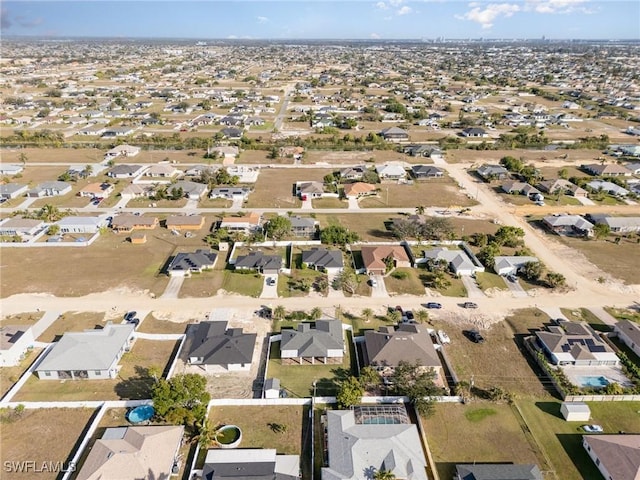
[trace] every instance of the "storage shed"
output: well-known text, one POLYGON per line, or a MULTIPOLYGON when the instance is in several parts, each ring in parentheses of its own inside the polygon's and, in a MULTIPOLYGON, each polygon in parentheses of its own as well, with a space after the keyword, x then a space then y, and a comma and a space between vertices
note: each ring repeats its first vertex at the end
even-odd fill
POLYGON ((561 405, 561 413, 566 421, 589 421, 590 417, 590 410, 587 404, 583 402, 563 402, 561 405))
POLYGON ((275 378, 270 378, 265 381, 264 390, 264 398, 268 399, 279 398, 280 394, 280 383, 279 379, 275 378))

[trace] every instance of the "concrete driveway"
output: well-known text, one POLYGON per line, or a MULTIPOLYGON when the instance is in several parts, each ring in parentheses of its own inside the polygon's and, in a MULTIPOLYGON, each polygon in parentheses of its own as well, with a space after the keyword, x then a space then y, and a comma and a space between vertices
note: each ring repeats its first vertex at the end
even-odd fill
MULTIPOLYGON (((371 296, 373 298, 388 298, 389 295, 386 289, 386 285, 385 285, 383 276, 379 275, 374 275, 370 276, 376 280, 377 284, 374 288, 372 285, 371 296)), ((371 286, 371 281, 369 280, 371 286)))
POLYGON ((180 290, 185 279, 185 277, 181 276, 172 276, 170 279, 168 284, 160 298, 177 298, 180 290))
POLYGON ((467 291, 467 298, 481 298, 486 297, 484 293, 479 287, 476 282, 474 278, 469 276, 463 275, 460 278, 467 291))
POLYGON ((528 293, 524 290, 520 284, 518 278, 517 280, 513 282, 506 278, 505 277, 504 281, 506 285, 511 292, 514 297, 527 297, 528 293))
POLYGON ((329 284, 327 297, 334 298, 345 298, 344 292, 340 289, 334 289, 333 286, 334 282, 336 278, 339 274, 337 273, 329 273, 327 274, 328 280, 328 286, 329 284))
POLYGON ((259 298, 278 298, 277 287, 278 275, 264 275, 263 288, 259 298), (268 285, 267 280, 271 278, 275 278, 275 281, 273 285, 268 285))

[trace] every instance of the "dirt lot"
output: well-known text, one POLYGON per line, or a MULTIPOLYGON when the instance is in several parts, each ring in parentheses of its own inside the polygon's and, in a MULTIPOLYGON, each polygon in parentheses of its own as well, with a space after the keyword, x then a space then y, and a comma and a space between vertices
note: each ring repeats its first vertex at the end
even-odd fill
POLYGON ((88 329, 103 328, 105 324, 105 315, 101 312, 66 312, 59 317, 51 326, 38 337, 37 341, 50 343, 58 340, 65 332, 80 332, 88 329))
POLYGON ((76 409, 47 409, 25 410, 21 417, 14 422, 2 425, 2 434, 0 442, 0 458, 4 466, 6 462, 25 462, 32 461, 41 468, 39 473, 34 470, 29 473, 10 472, 4 467, 2 477, 6 480, 23 480, 27 478, 48 479, 58 478, 60 470, 52 472, 43 472, 41 466, 43 462, 63 466, 68 464, 76 444, 95 410, 75 408, 76 409))
POLYGON ((377 186, 380 192, 375 196, 362 198, 359 202, 360 208, 383 208, 387 207, 394 208, 425 206, 449 207, 453 205, 460 206, 470 206, 477 203, 462 193, 456 183, 449 177, 439 179, 433 179, 423 182, 417 182, 412 185, 384 183, 377 186))
MULTIPOLYGON (((204 371, 200 366, 189 366, 186 362, 192 339, 195 331, 194 326, 188 329, 188 336, 186 340, 176 367, 175 373, 196 373, 208 377, 207 388, 213 398, 254 398, 254 387, 260 389, 262 384, 262 370, 266 356, 266 345, 265 341, 272 326, 268 320, 259 318, 253 314, 252 310, 241 311, 237 310, 224 311, 222 316, 229 321, 227 328, 243 328, 244 333, 256 333, 257 337, 250 372, 229 372, 222 367, 209 367, 209 371, 204 371)), ((258 391, 258 397, 262 391, 258 391)))
POLYGON ((551 166, 561 166, 573 164, 577 165, 595 162, 595 159, 602 156, 602 152, 598 150, 589 150, 585 149, 573 150, 561 150, 553 151, 521 149, 507 150, 492 150, 482 151, 466 150, 447 150, 445 155, 448 163, 474 163, 478 166, 484 163, 499 163, 500 159, 506 156, 511 156, 517 158, 521 158, 527 163, 534 162, 538 167, 551 166))
POLYGON ((331 169, 293 169, 262 169, 255 186, 255 190, 249 197, 246 207, 251 208, 299 208, 301 204, 300 200, 294 196, 295 188, 295 182, 300 181, 322 181, 325 175, 332 173, 331 169))

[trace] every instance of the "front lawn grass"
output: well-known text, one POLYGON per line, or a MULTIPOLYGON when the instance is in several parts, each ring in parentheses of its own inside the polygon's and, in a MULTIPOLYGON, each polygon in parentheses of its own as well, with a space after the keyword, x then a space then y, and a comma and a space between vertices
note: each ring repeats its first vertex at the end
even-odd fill
POLYGON ((640 311, 636 311, 629 309, 624 309, 608 307, 603 308, 610 314, 616 318, 620 320, 629 320, 635 322, 640 323, 640 311))
POLYGON ((417 269, 413 268, 396 268, 393 272, 384 278, 385 285, 388 293, 398 295, 405 295, 403 294, 422 296, 425 294, 425 288, 420 278, 417 269))
POLYGON ((456 463, 482 463, 501 462, 521 464, 538 464, 543 471, 544 459, 524 433, 520 423, 509 405, 483 402, 475 402, 465 405, 460 404, 440 403, 436 405, 436 414, 427 419, 423 418, 423 423, 429 443, 429 447, 441 479, 453 479, 456 463))
MULTIPOLYGON (((25 409, 21 416, 12 422, 3 424, 0 439, 0 460, 3 465, 7 462, 33 462, 40 467, 45 461, 48 465, 57 462, 64 462, 64 466, 68 466, 75 448, 95 410, 86 408, 46 408, 42 409, 25 409)), ((49 479, 55 479, 60 477, 60 472, 51 471, 33 472, 29 473, 8 471, 5 467, 2 474, 3 480, 22 480, 26 478, 49 479)))
POLYGON ((120 362, 121 368, 118 378, 107 380, 40 380, 34 373, 14 397, 13 401, 45 401, 53 399, 60 401, 144 399, 150 398, 150 390, 153 380, 147 373, 147 369, 151 367, 157 367, 163 372, 166 368, 178 347, 179 341, 157 341, 138 339, 130 352, 124 354, 120 362))
POLYGON ((199 298, 215 296, 220 288, 221 288, 224 281, 225 275, 223 271, 216 269, 198 273, 193 273, 190 277, 186 278, 181 287, 178 296, 180 298, 187 298, 191 297, 195 298, 199 298))
POLYGON ((254 191, 250 196, 246 204, 246 208, 284 208, 289 209, 300 208, 301 204, 301 200, 295 196, 295 182, 316 181, 322 182, 325 175, 332 173, 332 169, 323 169, 313 168, 307 169, 287 168, 285 169, 262 169, 258 178, 255 184, 254 191))
POLYGON ((585 308, 571 309, 565 308, 561 308, 561 312, 570 320, 580 322, 587 322, 594 330, 599 331, 607 332, 612 330, 612 327, 606 324, 599 318, 589 310, 585 308))
POLYGON ((49 343, 59 340, 62 335, 67 332, 81 332, 88 329, 103 328, 106 323, 104 319, 105 315, 104 312, 66 312, 56 319, 51 326, 38 337, 37 341, 49 343))
POLYGON ((3 316, 0 320, 0 325, 5 326, 23 326, 34 325, 38 321, 44 316, 44 312, 25 312, 25 313, 3 316))
POLYGON ((273 342, 271 346, 270 356, 268 364, 268 377, 273 378, 279 378, 283 389, 287 391, 290 397, 310 397, 313 392, 313 382, 316 381, 316 396, 334 396, 337 391, 336 381, 353 374, 351 370, 351 358, 348 345, 344 345, 346 349, 342 364, 326 364, 317 363, 313 365, 282 365, 280 349, 280 342, 273 342))
POLYGON ((245 274, 237 273, 229 270, 225 270, 221 289, 227 292, 253 297, 258 297, 262 291, 263 283, 263 278, 259 273, 245 274))
POLYGON ((488 272, 476 272, 476 281, 481 290, 484 291, 492 289, 502 290, 506 290, 507 288, 503 277, 494 273, 488 272))
POLYGON ((318 209, 323 209, 348 208, 348 203, 338 198, 327 197, 325 198, 313 199, 312 204, 313 208, 318 209))
POLYGON ((166 320, 156 318, 154 314, 150 312, 140 324, 136 331, 142 333, 165 334, 184 334, 187 326, 190 322, 177 322, 166 320))
MULTIPOLYGON (((326 276, 322 272, 312 269, 303 269, 293 268, 291 271, 291 275, 279 274, 277 288, 279 297, 300 297, 307 296, 311 291, 315 291, 314 285, 322 276, 326 276), (304 291, 301 287, 304 282, 308 283, 310 287, 310 291, 304 291)), ((326 295, 325 291, 322 295, 326 295)))

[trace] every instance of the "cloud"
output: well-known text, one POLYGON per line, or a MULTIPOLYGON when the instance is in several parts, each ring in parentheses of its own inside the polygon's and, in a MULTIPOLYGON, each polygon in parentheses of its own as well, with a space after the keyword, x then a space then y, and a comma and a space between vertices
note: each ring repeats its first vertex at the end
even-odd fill
POLYGON ((265 24, 269 22, 269 18, 262 16, 258 16, 257 19, 257 23, 261 24, 265 24))
POLYGON ((525 6, 525 10, 529 10, 544 14, 564 14, 576 12, 589 13, 593 13, 593 10, 586 7, 585 5, 589 0, 528 0, 525 6))
POLYGON ((375 4, 375 7, 379 10, 388 10, 392 9, 395 11, 395 15, 401 16, 406 15, 412 12, 413 10, 412 8, 406 5, 402 5, 405 3, 405 0, 388 0, 387 2, 383 1, 380 1, 375 4))
POLYGON ((480 24, 484 30, 492 27, 495 19, 502 16, 505 17, 510 17, 514 14, 522 10, 522 8, 517 4, 510 3, 488 4, 482 6, 475 2, 468 5, 471 9, 463 15, 456 15, 456 18, 475 22, 480 24))
POLYGON ((405 6, 403 6, 395 13, 400 16, 410 14, 412 11, 411 7, 405 6))
POLYGON ((4 30, 7 30, 11 28, 12 24, 12 23, 9 17, 9 10, 4 7, 0 9, 0 28, 4 30))
POLYGON ((384 10, 386 10, 390 7, 382 1, 375 3, 377 9, 384 10))

